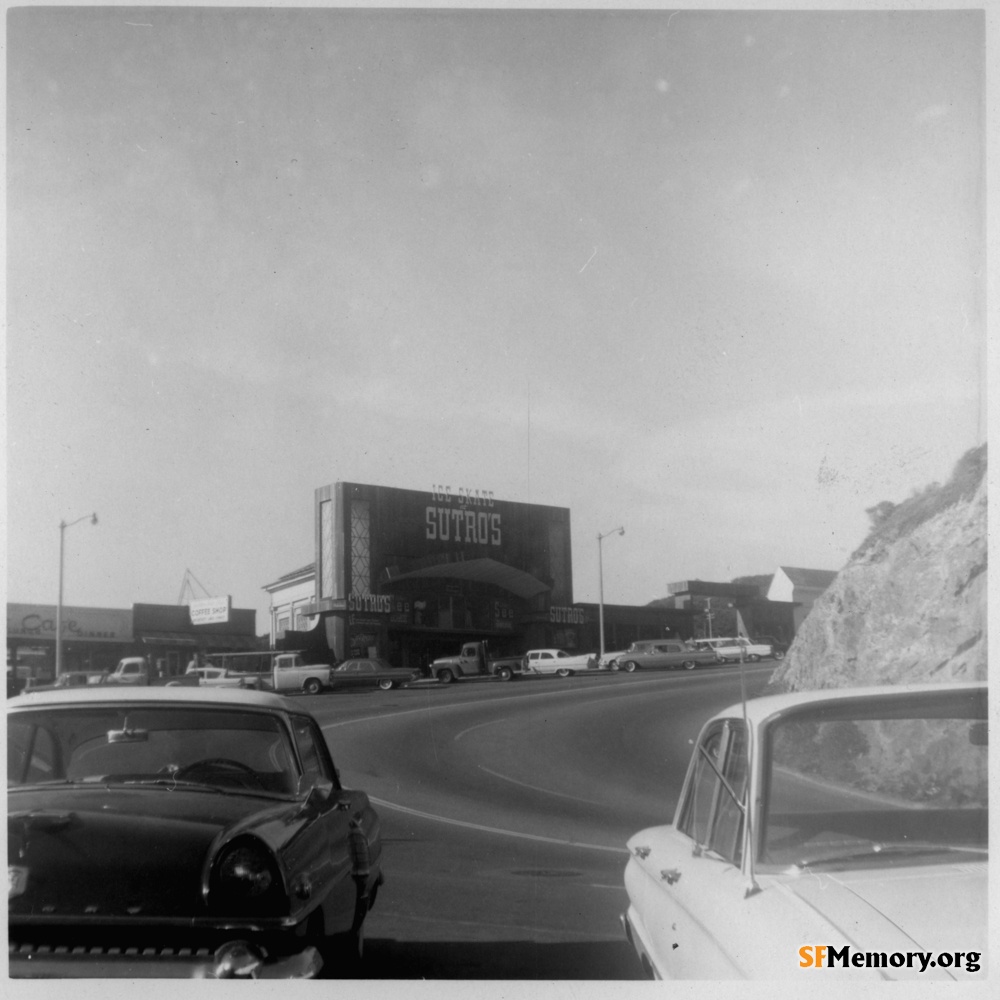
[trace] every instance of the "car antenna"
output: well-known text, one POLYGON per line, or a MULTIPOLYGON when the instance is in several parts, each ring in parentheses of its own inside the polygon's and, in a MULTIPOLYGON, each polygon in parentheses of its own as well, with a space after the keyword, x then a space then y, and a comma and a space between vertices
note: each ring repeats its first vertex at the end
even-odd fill
POLYGON ((754 832, 752 826, 752 803, 750 797, 752 780, 754 772, 752 755, 753 747, 747 716, 747 702, 745 668, 745 648, 741 645, 739 667, 741 686, 741 697, 747 754, 746 777, 744 796, 745 801, 744 816, 746 827, 746 849, 748 880, 744 895, 744 899, 761 891, 755 877, 754 860, 754 832))

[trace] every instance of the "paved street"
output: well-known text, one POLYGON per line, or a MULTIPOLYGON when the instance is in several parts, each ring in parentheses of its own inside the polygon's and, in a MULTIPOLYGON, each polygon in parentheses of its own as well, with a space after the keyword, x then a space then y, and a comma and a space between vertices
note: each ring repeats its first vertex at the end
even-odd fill
MULTIPOLYGON (((690 744, 707 715, 739 698, 740 684, 736 666, 688 673, 662 672, 442 686, 425 684, 401 691, 318 696, 307 701, 322 723, 345 783, 365 789, 374 799, 384 820, 386 884, 367 925, 366 972, 371 978, 504 979, 637 979, 638 967, 617 921, 625 903, 622 878, 626 838, 642 827, 670 821, 690 753, 690 744)), ((746 667, 750 694, 765 686, 774 664, 746 667)))

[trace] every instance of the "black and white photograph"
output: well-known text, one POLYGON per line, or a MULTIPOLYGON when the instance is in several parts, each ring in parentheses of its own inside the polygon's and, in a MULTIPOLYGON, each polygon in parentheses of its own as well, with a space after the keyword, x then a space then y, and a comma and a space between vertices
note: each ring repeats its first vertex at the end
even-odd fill
POLYGON ((988 385, 996 380, 991 167, 998 137, 996 12, 989 3, 912 2, 883 5, 145 5, 5 6, 5 323, 8 981, 12 996, 174 994, 165 980, 266 980, 285 997, 300 979, 340 980, 349 997, 651 997, 643 981, 678 980, 685 996, 847 994, 950 982, 963 999, 993 996, 988 869, 991 706, 988 699, 988 385))

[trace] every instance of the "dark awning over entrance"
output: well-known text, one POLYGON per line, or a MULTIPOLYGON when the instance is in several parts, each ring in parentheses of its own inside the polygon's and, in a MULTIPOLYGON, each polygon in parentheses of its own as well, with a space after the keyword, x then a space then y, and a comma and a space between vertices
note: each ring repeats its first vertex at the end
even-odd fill
POLYGON ((386 582, 390 585, 402 580, 422 578, 457 579, 492 584, 521 598, 526 599, 551 590, 551 587, 530 574, 489 558, 483 558, 453 562, 442 563, 395 575, 390 573, 386 582))

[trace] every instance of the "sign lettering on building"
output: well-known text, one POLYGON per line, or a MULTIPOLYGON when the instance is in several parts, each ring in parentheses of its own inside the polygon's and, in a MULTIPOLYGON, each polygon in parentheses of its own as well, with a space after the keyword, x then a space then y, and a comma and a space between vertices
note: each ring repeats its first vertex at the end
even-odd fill
POLYGON ((196 625, 228 622, 230 617, 231 596, 217 597, 189 601, 189 609, 191 624, 196 625))
POLYGON ((349 611, 370 614, 390 614, 393 610, 393 600, 392 595, 352 594, 348 595, 347 606, 349 611))
POLYGON ((550 623, 557 624, 571 624, 580 625, 585 624, 586 620, 585 611, 579 608, 550 606, 549 617, 550 623))
POLYGON ((475 511, 460 507, 456 509, 452 508, 428 506, 425 510, 426 538, 430 540, 462 542, 483 545, 500 546, 502 543, 501 514, 475 511))
MULTIPOLYGON (((61 625, 64 639, 130 642, 132 635, 130 612, 105 609, 64 608, 61 625)), ((6 628, 8 639, 54 640, 56 635, 55 608, 45 605, 8 604, 7 611, 6 628)))
POLYGON ((493 507, 495 503, 495 496, 492 491, 480 490, 459 487, 456 494, 452 495, 452 487, 448 485, 435 485, 432 486, 432 496, 435 502, 442 502, 450 504, 454 501, 460 505, 485 506, 493 507))

